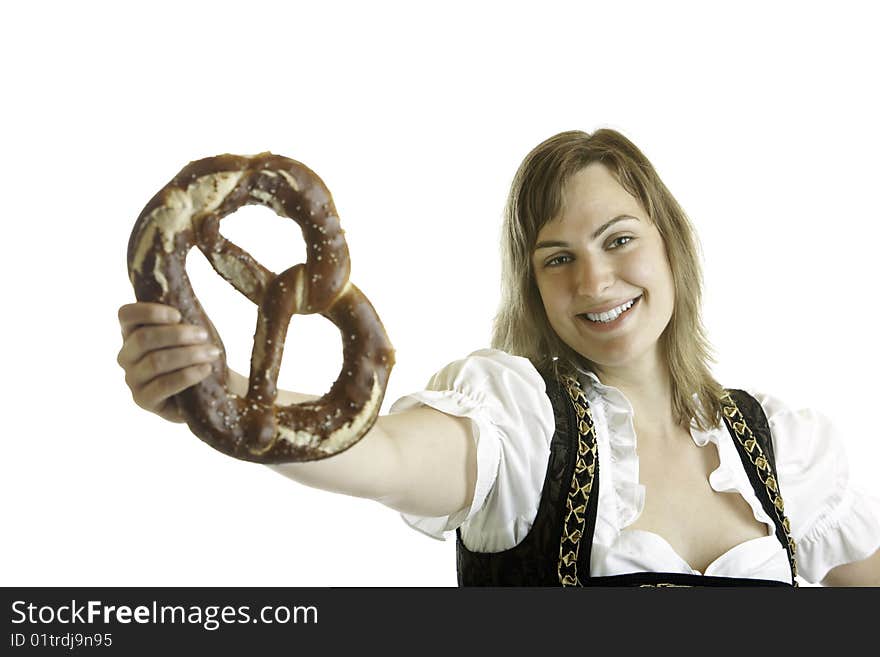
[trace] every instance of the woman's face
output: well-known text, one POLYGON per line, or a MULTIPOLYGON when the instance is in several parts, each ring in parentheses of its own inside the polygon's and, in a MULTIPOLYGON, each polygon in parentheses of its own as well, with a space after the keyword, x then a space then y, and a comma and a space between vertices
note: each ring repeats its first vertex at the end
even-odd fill
POLYGON ((602 369, 630 366, 660 356, 658 340, 671 319, 674 299, 673 280, 662 236, 638 201, 623 188, 603 164, 592 163, 573 176, 563 191, 563 211, 540 230, 532 258, 536 280, 550 324, 558 335, 567 345, 602 369))

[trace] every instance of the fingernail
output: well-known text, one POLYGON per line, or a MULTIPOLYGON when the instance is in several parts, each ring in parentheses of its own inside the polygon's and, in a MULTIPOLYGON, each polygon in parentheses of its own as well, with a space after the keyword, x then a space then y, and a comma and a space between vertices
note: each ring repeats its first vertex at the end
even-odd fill
POLYGON ((207 340, 208 336, 207 330, 203 328, 199 328, 196 332, 196 338, 200 340, 207 340))
POLYGON ((210 357, 214 357, 215 358, 221 354, 220 350, 217 346, 213 345, 209 347, 208 346, 207 352, 210 357))

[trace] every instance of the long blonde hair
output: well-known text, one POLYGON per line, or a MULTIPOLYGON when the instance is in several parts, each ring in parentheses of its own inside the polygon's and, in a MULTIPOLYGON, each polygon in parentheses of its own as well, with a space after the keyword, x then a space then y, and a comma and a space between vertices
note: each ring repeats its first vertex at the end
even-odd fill
POLYGON ((562 341, 551 327, 535 280, 531 256, 540 229, 561 210, 564 187, 570 177, 591 163, 600 162, 608 168, 626 190, 638 200, 658 229, 665 245, 674 283, 674 306, 670 321, 660 338, 660 344, 666 356, 672 383, 674 419, 685 426, 694 420, 701 429, 707 430, 720 422, 722 388, 710 374, 711 350, 701 319, 702 278, 696 237, 692 225, 649 161, 633 143, 617 131, 603 128, 591 134, 579 131, 566 131, 545 140, 527 155, 515 175, 507 202, 502 234, 502 293, 500 307, 494 321, 492 346, 529 359, 540 372, 572 375, 578 367, 595 370, 592 364, 562 341))

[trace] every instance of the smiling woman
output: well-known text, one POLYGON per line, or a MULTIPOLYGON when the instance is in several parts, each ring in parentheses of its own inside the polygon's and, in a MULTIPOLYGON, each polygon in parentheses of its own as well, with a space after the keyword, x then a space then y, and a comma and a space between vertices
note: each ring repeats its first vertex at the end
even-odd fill
MULTIPOLYGON (((880 503, 850 483, 842 444, 831 423, 813 411, 791 408, 770 395, 721 386, 709 369, 709 344, 701 323, 701 276, 694 232, 687 217, 641 151, 617 131, 600 130, 593 134, 574 131, 552 136, 526 156, 512 184, 503 233, 503 294, 490 349, 480 350, 439 370, 423 390, 403 397, 352 448, 324 460, 271 466, 283 475, 308 486, 374 499, 400 512, 410 526, 439 540, 456 531, 460 585, 792 586, 800 580, 840 585, 880 584, 880 503)), ((119 358, 136 403, 174 421, 172 396, 207 376, 211 347, 168 306, 139 303, 122 307, 119 316, 125 338, 119 358)), ((283 403, 308 402, 310 396, 280 391, 283 403)), ((244 394, 244 378, 231 374, 231 391, 244 394)))

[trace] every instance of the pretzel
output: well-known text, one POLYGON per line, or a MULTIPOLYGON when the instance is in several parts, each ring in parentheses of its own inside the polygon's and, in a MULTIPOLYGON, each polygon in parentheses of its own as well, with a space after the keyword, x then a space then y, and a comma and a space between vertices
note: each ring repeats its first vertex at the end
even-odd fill
POLYGON ((266 152, 251 157, 226 154, 191 162, 149 201, 134 224, 128 247, 128 272, 138 300, 172 305, 180 311, 183 322, 203 326, 222 351, 208 378, 176 395, 177 404, 191 431, 212 447, 238 459, 263 463, 275 463, 317 460, 342 452, 360 440, 377 419, 395 354, 377 313, 362 292, 349 281, 350 265, 348 249, 329 190, 315 173, 299 162, 266 152), (185 271, 186 254, 196 244, 223 278, 259 307, 247 395, 243 398, 230 392, 227 385, 228 371, 221 338, 197 299, 185 271), (277 383, 285 339, 292 314, 319 313, 337 325, 343 337, 343 367, 328 393, 316 401, 282 406, 276 405, 277 383), (308 247, 307 260, 277 275, 219 234, 219 221, 245 204, 262 204, 298 223, 308 247))

